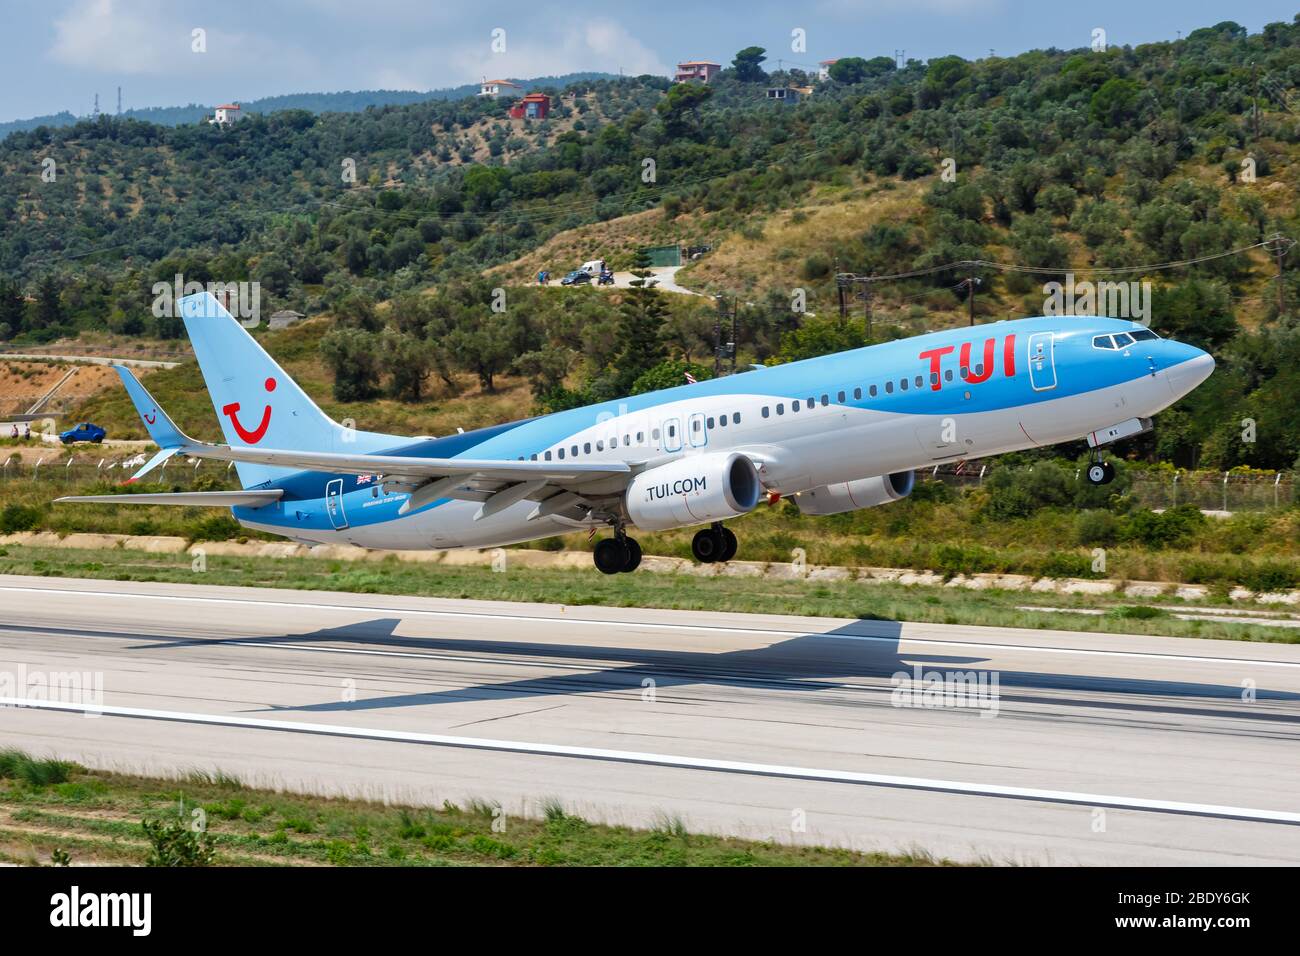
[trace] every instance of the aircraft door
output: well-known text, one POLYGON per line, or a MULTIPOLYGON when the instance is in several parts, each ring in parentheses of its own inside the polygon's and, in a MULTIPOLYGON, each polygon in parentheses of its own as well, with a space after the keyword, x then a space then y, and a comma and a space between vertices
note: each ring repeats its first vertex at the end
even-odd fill
POLYGON ((348 528, 348 522, 344 511, 342 490, 343 478, 330 480, 326 486, 325 504, 327 513, 332 525, 335 530, 342 530, 348 528))
POLYGON ((708 441, 705 417, 704 413, 694 413, 689 416, 688 425, 689 442, 692 447, 704 447, 708 441))
POLYGON ((1054 334, 1050 332, 1039 332, 1031 335, 1028 340, 1030 379, 1032 388, 1036 391, 1055 389, 1057 382, 1054 361, 1054 334))

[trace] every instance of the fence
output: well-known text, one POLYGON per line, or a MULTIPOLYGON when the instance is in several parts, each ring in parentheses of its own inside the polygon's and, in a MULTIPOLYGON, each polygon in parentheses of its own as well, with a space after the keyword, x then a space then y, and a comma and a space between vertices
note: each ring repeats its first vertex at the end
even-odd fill
MULTIPOLYGON (((123 483, 147 461, 148 456, 106 456, 96 460, 64 459, 53 450, 35 460, 21 461, 17 456, 0 447, 0 486, 37 483, 61 486, 87 485, 100 481, 111 483, 123 483)), ((172 458, 139 481, 145 487, 156 484, 166 487, 192 488, 200 476, 236 486, 236 477, 231 463, 172 458)))
MULTIPOLYGON (((1188 503, 1206 511, 1260 511, 1287 508, 1298 504, 1296 474, 1286 472, 1258 473, 1204 472, 1157 474, 1134 468, 1129 493, 1139 505, 1153 509, 1165 509, 1188 503)), ((940 468, 922 473, 959 487, 978 485, 992 472, 994 465, 978 462, 964 465, 961 472, 940 468)), ((1079 467, 1075 474, 1075 481, 1086 481, 1079 467)))

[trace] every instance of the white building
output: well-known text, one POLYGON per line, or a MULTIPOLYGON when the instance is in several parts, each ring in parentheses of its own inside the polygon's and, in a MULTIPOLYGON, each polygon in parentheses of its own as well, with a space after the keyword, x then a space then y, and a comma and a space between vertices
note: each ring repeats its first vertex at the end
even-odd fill
POLYGON ((513 97, 521 95, 524 87, 508 80, 499 79, 491 80, 485 79, 481 85, 479 97, 513 97))
POLYGON ((241 107, 237 104, 227 104, 215 107, 214 115, 208 122, 215 125, 224 126, 232 124, 240 119, 241 115, 241 107))

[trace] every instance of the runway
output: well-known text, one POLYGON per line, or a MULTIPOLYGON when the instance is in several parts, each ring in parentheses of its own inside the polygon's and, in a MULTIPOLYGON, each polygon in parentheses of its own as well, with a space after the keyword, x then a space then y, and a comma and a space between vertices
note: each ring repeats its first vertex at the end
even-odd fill
POLYGON ((501 804, 507 815, 537 812, 548 797, 593 820, 641 826, 675 815, 691 830, 874 850, 921 849, 956 860, 1046 864, 1294 864, 1300 860, 1300 649, 1293 645, 759 615, 466 601, 285 590, 0 576, 0 675, 10 676, 0 711, 0 744, 75 759, 88 765, 151 772, 217 768, 256 784, 434 805, 476 798, 501 804), (76 672, 102 677, 103 698, 41 700, 41 679, 76 672))

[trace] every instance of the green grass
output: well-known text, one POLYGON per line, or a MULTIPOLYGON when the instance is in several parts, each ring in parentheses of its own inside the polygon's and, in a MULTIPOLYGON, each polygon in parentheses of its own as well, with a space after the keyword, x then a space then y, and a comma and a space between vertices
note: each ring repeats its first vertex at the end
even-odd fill
MULTIPOLYGON (((438 808, 387 805, 366 801, 293 794, 250 788, 225 773, 189 774, 180 779, 162 779, 88 770, 74 764, 61 764, 69 780, 58 785, 6 776, 0 780, 0 860, 49 865, 66 853, 73 864, 146 864, 152 849, 142 821, 189 821, 198 807, 207 811, 206 830, 218 865, 428 866, 614 866, 871 866, 950 865, 920 850, 894 855, 692 834, 680 817, 667 817, 648 831, 595 823, 568 812, 555 800, 541 800, 528 815, 500 815, 495 802, 482 797, 463 808, 447 802, 438 808)), ((2 758, 26 765, 46 763, 8 750, 2 758)))
MULTIPOLYGON (((484 567, 435 566, 403 563, 392 557, 378 562, 350 562, 305 558, 275 559, 209 556, 204 573, 192 571, 190 555, 158 555, 134 551, 88 551, 10 546, 0 550, 0 573, 99 579, 292 588, 310 590, 562 604, 572 606, 643 607, 977 625, 1060 629, 1290 643, 1300 642, 1297 630, 1217 621, 1185 621, 1168 614, 1141 611, 1098 615, 1074 615, 1018 609, 1032 597, 1024 592, 932 586, 907 586, 885 582, 780 580, 649 573, 606 577, 592 570, 513 569, 497 574, 484 567)), ((1134 598, 1033 593, 1032 604, 1043 607, 1115 609, 1134 606, 1134 598)), ((1177 605, 1177 601, 1161 598, 1157 604, 1177 605)))

